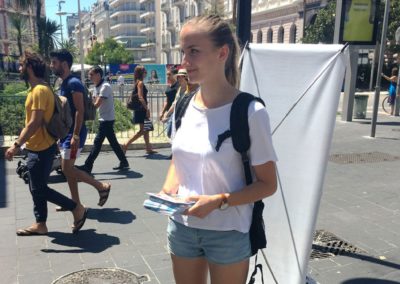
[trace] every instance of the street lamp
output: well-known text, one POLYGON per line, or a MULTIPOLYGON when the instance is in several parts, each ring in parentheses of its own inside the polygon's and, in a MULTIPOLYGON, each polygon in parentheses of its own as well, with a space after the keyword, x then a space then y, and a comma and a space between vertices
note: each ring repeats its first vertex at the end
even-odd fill
POLYGON ((58 12, 56 12, 56 16, 57 14, 60 18, 60 22, 61 36, 61 42, 63 42, 63 29, 62 20, 62 16, 67 14, 67 13, 62 11, 61 3, 62 4, 66 3, 65 2, 64 0, 59 0, 58 3, 58 12))
MULTIPOLYGON (((395 116, 399 116, 400 100, 399 96, 400 82, 400 77, 398 74, 397 83, 396 91, 395 104, 395 109, 394 114, 395 116)), ((395 37, 396 43, 398 46, 400 43, 400 27, 398 27, 395 33, 395 37)), ((397 60, 398 66, 398 71, 400 68, 400 59, 399 54, 398 52, 397 60)))

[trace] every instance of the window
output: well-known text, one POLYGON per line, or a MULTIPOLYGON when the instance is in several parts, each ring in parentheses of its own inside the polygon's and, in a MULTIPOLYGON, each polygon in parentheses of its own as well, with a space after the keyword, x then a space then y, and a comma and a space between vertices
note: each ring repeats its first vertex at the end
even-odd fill
POLYGON ((257 33, 257 43, 262 43, 263 33, 262 35, 262 30, 259 30, 257 33))
POLYGON ((290 27, 290 32, 289 43, 296 43, 296 38, 297 28, 295 24, 292 24, 291 29, 290 27))
POLYGON ((270 27, 267 32, 267 43, 272 43, 273 41, 273 31, 270 27))
POLYGON ((281 27, 279 27, 278 34, 278 43, 283 43, 284 39, 284 29, 281 25, 281 27))

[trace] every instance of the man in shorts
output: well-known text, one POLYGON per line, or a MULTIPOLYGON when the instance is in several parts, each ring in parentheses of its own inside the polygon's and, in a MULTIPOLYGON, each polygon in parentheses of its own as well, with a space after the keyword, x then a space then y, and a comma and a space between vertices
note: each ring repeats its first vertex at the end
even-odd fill
POLYGON ((27 164, 29 179, 29 188, 32 196, 34 213, 36 222, 29 227, 17 230, 17 236, 47 235, 48 231, 46 223, 48 215, 47 201, 51 202, 72 212, 74 218, 73 233, 77 233, 81 229, 85 222, 87 215, 87 211, 84 207, 58 192, 48 187, 48 178, 50 174, 57 147, 55 139, 48 133, 44 124, 49 122, 54 112, 55 105, 53 92, 45 81, 44 76, 46 69, 46 64, 42 57, 36 53, 25 51, 20 61, 20 74, 21 78, 27 81, 31 87, 28 93, 25 104, 26 117, 25 120, 25 126, 18 138, 11 147, 7 150, 5 155, 7 159, 11 161, 14 155, 18 153, 24 144, 28 152, 27 157, 27 164))
MULTIPOLYGON (((72 198, 77 204, 81 204, 78 191, 78 180, 91 185, 98 191, 99 197, 98 205, 103 206, 107 200, 112 186, 108 183, 103 183, 98 181, 84 171, 77 169, 74 165, 76 160, 79 156, 84 146, 87 134, 87 130, 84 121, 84 99, 85 89, 79 78, 72 76, 70 69, 74 58, 68 50, 63 49, 50 52, 51 62, 51 68, 55 75, 59 77, 63 80, 59 90, 59 95, 66 97, 69 103, 73 120, 73 124, 67 136, 60 140, 59 146, 60 146, 62 162, 61 161, 62 170, 67 179, 72 198)), ((57 209, 62 210, 62 208, 57 209)))

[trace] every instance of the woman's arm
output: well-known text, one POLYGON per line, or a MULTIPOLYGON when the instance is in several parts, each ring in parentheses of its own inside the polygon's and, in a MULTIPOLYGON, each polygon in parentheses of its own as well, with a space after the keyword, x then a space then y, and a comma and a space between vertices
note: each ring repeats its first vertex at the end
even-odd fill
POLYGON ((202 195, 190 197, 188 199, 197 203, 191 207, 186 214, 202 218, 206 216, 212 211, 219 208, 223 201, 226 200, 229 206, 236 206, 251 203, 265 198, 272 195, 276 192, 277 184, 275 162, 270 161, 261 165, 253 166, 253 169, 257 179, 258 180, 245 187, 240 191, 232 193, 225 193, 214 195, 202 195))
POLYGON ((147 105, 143 95, 143 82, 141 81, 139 81, 137 85, 138 90, 138 94, 139 100, 142 104, 145 110, 147 110, 147 105))
POLYGON ((162 188, 161 193, 170 194, 176 194, 178 193, 178 189, 179 183, 176 174, 175 166, 172 158, 167 174, 166 179, 162 188))

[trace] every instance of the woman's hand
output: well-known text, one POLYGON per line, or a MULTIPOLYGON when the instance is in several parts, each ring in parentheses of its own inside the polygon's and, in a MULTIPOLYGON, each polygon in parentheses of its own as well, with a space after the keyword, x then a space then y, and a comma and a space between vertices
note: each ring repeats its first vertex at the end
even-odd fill
POLYGON ((219 206, 221 203, 221 199, 220 195, 199 195, 197 196, 191 196, 186 199, 189 201, 194 201, 196 202, 192 207, 187 210, 186 215, 194 216, 199 218, 203 218, 205 217, 214 210, 219 208, 219 206))

